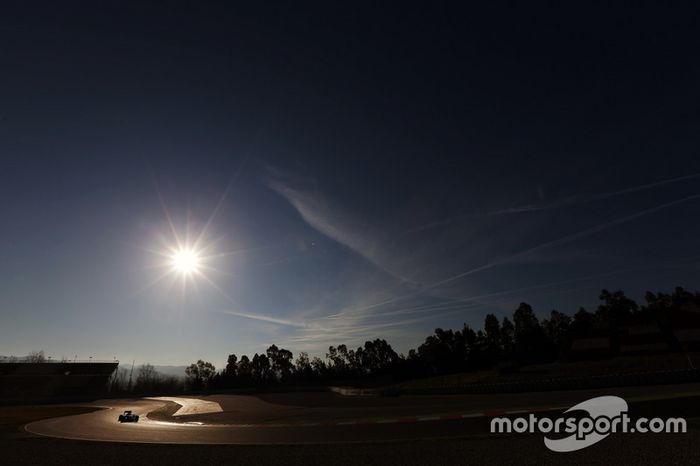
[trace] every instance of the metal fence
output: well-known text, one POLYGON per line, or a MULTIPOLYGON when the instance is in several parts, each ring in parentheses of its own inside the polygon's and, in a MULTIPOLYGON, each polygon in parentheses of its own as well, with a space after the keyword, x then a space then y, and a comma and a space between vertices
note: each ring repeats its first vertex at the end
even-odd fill
POLYGON ((30 357, 18 357, 10 356, 8 357, 0 357, 0 363, 71 363, 119 363, 119 360, 114 359, 110 360, 90 359, 63 359, 65 358, 57 359, 49 357, 42 359, 38 359, 30 357))

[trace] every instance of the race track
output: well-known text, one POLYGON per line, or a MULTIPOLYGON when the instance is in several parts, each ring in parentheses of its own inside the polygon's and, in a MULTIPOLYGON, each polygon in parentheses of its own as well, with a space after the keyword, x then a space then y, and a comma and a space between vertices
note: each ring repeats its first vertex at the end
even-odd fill
POLYGON ((80 440, 119 442, 190 444, 297 444, 419 439, 452 437, 474 433, 474 426, 468 420, 439 420, 416 422, 402 422, 347 425, 288 425, 284 426, 266 425, 207 425, 163 422, 151 420, 146 417, 147 413, 165 406, 163 401, 143 399, 135 401, 115 400, 99 402, 107 408, 85 414, 44 420, 28 424, 25 430, 38 435, 80 440), (130 409, 141 417, 139 423, 118 423, 117 417, 124 409, 130 409))
MULTIPOLYGON (((100 408, 91 413, 36 421, 25 426, 26 431, 38 435, 77 440, 175 444, 308 444, 397 441, 488 436, 491 416, 520 414, 549 408, 553 415, 576 403, 602 393, 590 391, 571 391, 534 394, 486 395, 482 398, 472 395, 443 397, 432 401, 427 398, 413 399, 409 397, 361 399, 309 393, 267 397, 228 395, 211 396, 204 400, 190 397, 181 398, 102 400, 88 405, 100 408), (119 423, 116 418, 125 410, 131 410, 140 416, 139 423, 119 423), (170 407, 173 415, 155 412, 170 407), (522 404, 524 400, 531 400, 530 410, 522 404), (448 409, 454 414, 445 416, 448 409)), ((660 414, 669 415, 679 410, 688 417, 699 415, 688 406, 695 406, 700 388, 696 385, 688 385, 613 390, 634 403, 660 410, 660 414)))

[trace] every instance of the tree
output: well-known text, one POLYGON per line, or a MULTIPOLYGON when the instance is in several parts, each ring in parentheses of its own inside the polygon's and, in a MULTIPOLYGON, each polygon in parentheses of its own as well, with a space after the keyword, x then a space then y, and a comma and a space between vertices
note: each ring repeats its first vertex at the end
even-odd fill
POLYGON ((336 377, 342 376, 346 373, 345 361, 343 357, 334 346, 330 345, 328 351, 326 354, 326 358, 330 361, 329 367, 333 372, 336 377))
POLYGON ((548 338, 553 342, 558 345, 566 339, 571 325, 571 317, 556 310, 552 310, 549 319, 543 321, 543 328, 548 338))
MULTIPOLYGON (((645 299, 647 303, 646 310, 657 325, 667 346, 673 351, 682 351, 683 347, 673 331, 672 318, 672 314, 676 313, 682 305, 683 298, 679 299, 679 295, 674 292, 674 296, 663 293, 654 294, 648 291, 645 295, 645 299)), ((675 290, 678 292, 679 288, 675 290)))
POLYGON ((547 345, 546 338, 532 308, 529 304, 522 302, 513 315, 514 326, 515 356, 520 362, 527 363, 542 362, 547 356, 547 345))
POLYGON ((532 308, 529 304, 522 302, 513 314, 513 320, 515 327, 515 338, 516 340, 523 335, 531 332, 539 327, 539 322, 532 308))
POLYGON ((268 383, 272 380, 272 374, 269 359, 266 354, 259 354, 255 353, 251 361, 251 370, 253 379, 257 384, 262 385, 268 383))
POLYGON ((186 368, 185 372, 193 388, 198 389, 207 389, 211 381, 216 374, 215 366, 211 362, 206 362, 200 359, 186 368))
POLYGON ((590 334, 593 328, 594 324, 594 318, 593 314, 589 312, 584 308, 580 307, 578 311, 574 315, 573 319, 570 326, 570 331, 573 336, 581 337, 586 336, 590 334))
POLYGON ((364 371, 362 365, 362 357, 363 351, 362 347, 358 347, 357 350, 349 350, 347 354, 348 369, 353 376, 359 376, 364 375, 364 371))
POLYGON ((302 351, 299 354, 295 362, 295 367, 294 372, 297 380, 301 382, 308 382, 314 379, 316 374, 315 373, 308 355, 308 353, 302 351))
POLYGON ((337 346, 337 360, 340 365, 339 369, 340 375, 344 376, 348 376, 351 369, 351 365, 349 353, 346 344, 342 344, 337 346))
POLYGON ((148 392, 153 390, 155 384, 157 379, 157 373, 153 365, 149 364, 143 364, 138 368, 137 375, 134 387, 134 390, 138 392, 148 392))
POLYGON ((230 354, 227 359, 227 364, 224 370, 227 375, 227 376, 232 377, 236 377, 235 376, 237 372, 237 363, 238 359, 236 355, 234 354, 230 354))
POLYGON ((514 340, 515 328, 512 322, 505 316, 502 321, 501 328, 501 340, 503 347, 503 352, 505 357, 509 358, 513 356, 514 346, 514 340))
POLYGON ((598 308, 597 313, 602 317, 604 321, 615 320, 618 324, 625 318, 638 311, 638 306, 636 302, 626 297, 626 296, 622 290, 611 292, 605 289, 602 289, 599 298, 604 302, 598 308))
MULTIPOLYGON (((156 371, 153 365, 149 364, 143 364, 138 369, 136 379, 133 390, 138 393, 162 393, 175 392, 182 389, 182 381, 178 377, 172 376, 166 376, 161 374, 156 371)), ((124 377, 126 380, 126 371, 124 371, 124 377)), ((129 385, 125 380, 124 385, 129 385)))
POLYGON ((113 393, 118 392, 126 391, 128 383, 128 370, 124 368, 119 368, 115 371, 114 371, 110 379, 109 386, 109 391, 113 393))
POLYGON ((497 361, 501 355, 503 351, 501 340, 501 331, 500 324, 497 317, 492 314, 487 314, 484 323, 484 337, 486 357, 490 364, 497 361))
POLYGON ((440 328, 436 328, 433 335, 427 337, 425 341, 418 349, 418 354, 421 359, 430 370, 437 373, 450 372, 454 372, 467 369, 471 358, 475 356, 473 345, 476 339, 476 335, 469 327, 465 325, 462 331, 444 330, 440 328))
MULTIPOLYGON (((428 368, 430 372, 435 373, 445 372, 449 370, 450 366, 449 353, 449 346, 436 335, 431 335, 425 338, 424 343, 419 346, 417 352, 420 358, 428 368)), ((435 333, 438 334, 440 329, 436 329, 435 333)))
POLYGON ((700 310, 700 294, 698 293, 693 294, 687 291, 681 287, 676 287, 671 295, 671 299, 672 307, 676 309, 684 309, 693 308, 696 310, 700 310))
POLYGON ((248 386, 252 385, 253 381, 252 374, 252 364, 250 360, 247 355, 243 355, 236 365, 237 376, 238 382, 241 386, 248 386))
POLYGON ((327 375, 328 369, 326 363, 322 359, 318 357, 314 357, 311 361, 311 365, 314 371, 318 377, 323 377, 327 375))
POLYGON ((543 321, 542 327, 547 338, 557 350, 560 357, 566 353, 570 344, 570 335, 571 317, 556 310, 552 310, 549 319, 543 321))
POLYGON ((385 372, 395 364, 398 360, 398 355, 393 349, 389 343, 382 339, 376 339, 373 341, 366 341, 362 353, 362 366, 372 374, 379 374, 385 372))
POLYGON ((45 352, 42 350, 38 351, 33 351, 27 356, 26 361, 30 363, 42 363, 46 362, 45 352))
POLYGON ((230 354, 227 359, 227 363, 224 369, 222 370, 217 379, 217 383, 220 387, 230 388, 236 385, 237 381, 237 367, 238 357, 234 354, 230 354))
POLYGON ((293 361, 293 353, 287 350, 278 348, 274 343, 266 351, 270 364, 273 375, 278 381, 288 381, 291 377, 292 372, 294 368, 293 361))
POLYGON ((625 319, 626 319, 638 310, 637 304, 632 300, 626 297, 623 291, 620 290, 613 292, 603 289, 600 295, 600 299, 604 302, 598 308, 597 315, 607 327, 609 332, 611 351, 613 355, 618 354, 620 350, 620 336, 621 326, 625 319))
POLYGON ((481 336, 471 328, 465 324, 460 332, 455 332, 455 344, 456 352, 453 361, 453 371, 466 370, 473 370, 478 369, 484 366, 484 351, 483 344, 484 336, 482 331, 481 336))

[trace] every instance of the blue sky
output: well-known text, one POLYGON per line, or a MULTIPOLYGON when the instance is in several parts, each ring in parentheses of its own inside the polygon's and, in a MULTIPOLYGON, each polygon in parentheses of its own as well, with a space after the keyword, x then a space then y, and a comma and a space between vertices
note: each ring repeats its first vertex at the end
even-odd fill
POLYGON ((522 300, 531 303, 541 317, 554 308, 572 314, 580 305, 595 308, 600 288, 623 289, 638 300, 646 290, 668 290, 679 284, 695 290, 700 270, 700 163, 697 156, 697 64, 675 44, 693 31, 678 24, 673 36, 645 43, 650 25, 601 24, 592 37, 584 18, 559 27, 544 17, 550 40, 509 22, 470 21, 464 15, 433 11, 421 16, 408 11, 383 24, 386 11, 358 22, 340 11, 217 11, 179 5, 165 12, 155 6, 94 12, 82 7, 30 12, 18 6, 1 20, 0 33, 10 46, 2 52, 0 131, 0 216, 0 354, 23 354, 43 348, 49 355, 182 365, 203 357, 220 367, 228 354, 262 352, 271 343, 321 356, 330 344, 359 345, 369 338, 386 338, 402 353, 419 344, 435 327, 481 326, 485 314, 509 315, 522 300), (200 235, 205 277, 182 278, 170 272, 164 256, 189 231, 191 239, 200 235), (487 36, 486 23, 502 28, 487 36))

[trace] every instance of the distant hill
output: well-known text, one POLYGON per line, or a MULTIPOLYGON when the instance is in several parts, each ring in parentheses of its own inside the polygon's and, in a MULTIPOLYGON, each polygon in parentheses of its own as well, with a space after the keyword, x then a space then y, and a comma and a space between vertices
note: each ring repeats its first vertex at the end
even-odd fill
POLYGON ((186 366, 164 366, 154 365, 155 370, 162 375, 166 375, 180 377, 184 378, 186 376, 185 372, 186 366))

